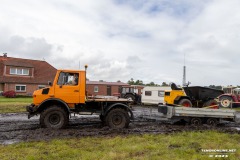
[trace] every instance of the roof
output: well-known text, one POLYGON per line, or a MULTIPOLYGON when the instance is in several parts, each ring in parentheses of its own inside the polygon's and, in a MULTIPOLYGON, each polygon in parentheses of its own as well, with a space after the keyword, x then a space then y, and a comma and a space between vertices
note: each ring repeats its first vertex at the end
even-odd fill
POLYGON ((129 84, 121 82, 108 82, 102 81, 104 82, 100 81, 86 81, 86 84, 89 85, 109 85, 114 86, 112 85, 119 86, 125 86, 129 85, 129 84))
POLYGON ((26 59, 10 57, 6 57, 0 56, 0 83, 23 83, 42 84, 47 84, 49 80, 50 81, 53 81, 54 78, 57 70, 51 65, 45 61, 37 60, 26 59), (4 66, 10 66, 21 67, 32 68, 34 69, 34 73, 33 77, 27 76, 18 76, 20 75, 12 76, 5 76, 3 72, 4 72, 4 66))

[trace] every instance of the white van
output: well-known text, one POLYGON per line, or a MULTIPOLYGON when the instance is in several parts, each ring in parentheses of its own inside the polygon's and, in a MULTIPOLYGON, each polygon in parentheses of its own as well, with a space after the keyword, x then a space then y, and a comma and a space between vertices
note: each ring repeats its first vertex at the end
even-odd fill
POLYGON ((141 100, 141 102, 143 105, 148 104, 154 104, 158 105, 159 104, 163 104, 164 102, 164 94, 165 90, 171 90, 171 87, 170 86, 162 87, 164 86, 159 87, 153 86, 146 86, 148 87, 144 87, 143 90, 141 100))

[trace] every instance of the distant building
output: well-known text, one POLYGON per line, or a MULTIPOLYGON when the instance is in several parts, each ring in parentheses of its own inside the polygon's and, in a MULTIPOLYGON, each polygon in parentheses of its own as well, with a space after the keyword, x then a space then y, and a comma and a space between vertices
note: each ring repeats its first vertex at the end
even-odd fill
POLYGON ((124 86, 129 86, 129 84, 121 82, 106 82, 101 80, 99 81, 87 81, 86 84, 87 84, 86 88, 88 95, 95 95, 93 96, 97 95, 112 96, 120 93, 121 92, 121 88, 124 86))
POLYGON ((46 87, 48 85, 48 81, 53 81, 57 70, 55 68, 45 61, 35 60, 26 59, 18 58, 8 57, 6 53, 2 56, 0 56, 0 92, 3 92, 11 90, 15 91, 18 94, 27 95, 31 95, 35 90, 46 87))

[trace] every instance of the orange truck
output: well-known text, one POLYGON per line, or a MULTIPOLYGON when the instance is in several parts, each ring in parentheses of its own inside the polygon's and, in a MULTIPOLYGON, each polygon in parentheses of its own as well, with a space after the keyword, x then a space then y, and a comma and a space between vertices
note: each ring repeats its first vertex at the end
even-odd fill
POLYGON ((28 112, 28 119, 35 115, 40 115, 40 125, 43 127, 58 129, 66 127, 68 124, 71 113, 76 113, 82 115, 98 115, 102 122, 112 128, 121 128, 128 127, 131 119, 133 119, 133 114, 130 108, 129 103, 130 101, 126 99, 103 97, 97 98, 91 97, 87 97, 86 86, 86 74, 87 66, 85 66, 85 70, 58 70, 55 77, 53 83, 49 82, 49 87, 37 90, 33 93, 33 103, 25 108, 28 112))

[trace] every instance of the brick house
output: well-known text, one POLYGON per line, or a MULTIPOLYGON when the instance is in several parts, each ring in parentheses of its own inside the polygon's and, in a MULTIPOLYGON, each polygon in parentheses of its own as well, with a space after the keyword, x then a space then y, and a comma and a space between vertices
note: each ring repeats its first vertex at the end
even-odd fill
POLYGON ((88 95, 97 95, 112 96, 118 94, 116 93, 120 93, 122 85, 123 86, 129 86, 129 84, 121 82, 107 82, 103 81, 99 80, 101 81, 87 81, 86 84, 87 85, 86 88, 88 95))
POLYGON ((6 52, 3 56, 0 56, 0 92, 3 92, 11 90, 15 91, 18 94, 27 95, 31 95, 35 90, 46 87, 48 85, 48 81, 53 81, 56 73, 56 69, 48 63, 45 61, 35 60, 16 58, 11 57, 7 57, 7 56, 6 52))

